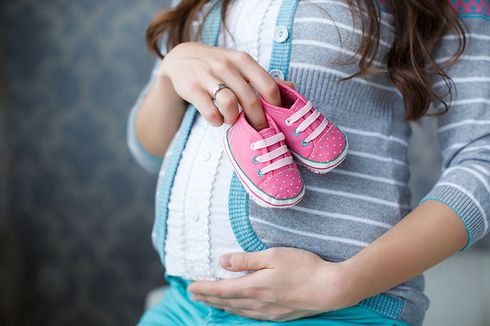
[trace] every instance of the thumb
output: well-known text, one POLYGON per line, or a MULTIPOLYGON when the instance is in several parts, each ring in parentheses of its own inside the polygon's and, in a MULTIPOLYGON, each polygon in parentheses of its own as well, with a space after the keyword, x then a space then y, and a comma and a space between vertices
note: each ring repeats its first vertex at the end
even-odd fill
POLYGON ((264 252, 258 251, 260 252, 256 252, 246 253, 248 252, 226 254, 221 256, 220 261, 221 266, 226 269, 232 271, 253 271, 263 269, 267 267, 266 262, 265 256, 264 252))

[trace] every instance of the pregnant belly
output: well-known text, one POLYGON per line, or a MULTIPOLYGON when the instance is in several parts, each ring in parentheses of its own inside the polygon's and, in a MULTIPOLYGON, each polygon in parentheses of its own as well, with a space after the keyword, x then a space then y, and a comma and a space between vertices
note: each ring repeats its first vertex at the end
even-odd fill
POLYGON ((377 184, 371 180, 353 179, 348 172, 352 167, 348 161, 345 165, 324 176, 313 175, 301 168, 306 187, 306 194, 302 201, 297 205, 291 208, 279 210, 264 209, 250 201, 248 209, 250 224, 258 240, 270 247, 283 246, 299 248, 313 252, 330 261, 342 261, 353 256, 388 230, 410 211, 410 193, 408 188, 397 184, 391 185, 383 183, 377 184))
POLYGON ((165 262, 166 272, 170 275, 182 276, 187 279, 196 280, 230 278, 244 275, 244 273, 228 272, 219 265, 219 257, 226 253, 243 251, 236 239, 231 227, 228 211, 228 198, 229 186, 232 174, 231 166, 227 166, 227 162, 223 160, 214 179, 214 183, 211 191, 205 191, 199 187, 185 188, 179 183, 181 179, 176 178, 170 202, 168 206, 167 235, 165 246, 165 262))

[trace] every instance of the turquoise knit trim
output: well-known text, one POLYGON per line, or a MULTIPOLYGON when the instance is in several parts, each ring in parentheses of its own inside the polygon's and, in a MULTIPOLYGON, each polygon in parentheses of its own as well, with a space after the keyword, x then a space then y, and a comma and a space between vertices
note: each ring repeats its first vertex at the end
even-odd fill
POLYGON ((296 10, 298 6, 299 2, 298 0, 284 0, 280 8, 277 18, 276 22, 276 26, 283 26, 287 28, 288 32, 288 38, 283 43, 279 42, 273 41, 272 54, 272 58, 271 56, 269 71, 276 70, 274 69, 280 70, 283 74, 285 79, 287 79, 290 61, 292 40, 293 24, 294 19, 296 10))
MULTIPOLYGON (((167 228, 168 206, 175 176, 186 144, 196 116, 197 111, 194 106, 189 105, 185 114, 174 143, 173 154, 167 160, 167 167, 165 171, 165 175, 159 180, 157 187, 157 192, 155 204, 155 209, 156 215, 153 230, 156 248, 160 256, 163 265, 165 262, 165 243, 167 228)), ((221 23, 221 1, 215 0, 203 25, 202 39, 202 43, 209 45, 216 45, 218 40, 221 23)))
POLYGON ((403 311, 405 305, 403 300, 394 297, 386 294, 378 294, 378 295, 371 297, 361 301, 359 305, 370 309, 381 314, 389 317, 393 319, 398 319, 403 311))
POLYGON ((447 202, 444 201, 439 198, 438 198, 431 196, 427 196, 420 200, 419 205, 427 201, 428 200, 434 200, 439 202, 445 205, 454 211, 464 224, 467 231, 468 240, 466 244, 460 251, 461 252, 465 251, 473 242, 472 235, 469 226, 465 220, 462 216, 462 215, 457 209, 447 202))
POLYGON ((264 250, 268 248, 257 236, 252 227, 249 220, 248 202, 249 198, 247 193, 236 174, 234 173, 231 181, 229 193, 229 216, 233 232, 238 242, 243 250, 248 252, 264 250))
MULTIPOLYGON (((248 194, 234 172, 231 182, 229 196, 229 215, 233 231, 241 247, 246 251, 255 251, 267 249, 267 246, 261 242, 255 233, 249 220, 248 206, 249 198, 248 194)), ((287 28, 288 32, 288 39, 282 43, 274 41, 273 45, 269 71, 276 69, 280 70, 286 78, 288 72, 291 48, 293 21, 299 0, 284 0, 281 5, 276 22, 276 26, 283 26, 287 28)))
POLYGON ((196 110, 193 106, 189 106, 184 117, 176 139, 174 145, 173 154, 168 159, 165 174, 159 181, 157 187, 157 194, 155 202, 155 206, 156 218, 153 231, 156 237, 156 245, 163 265, 164 263, 166 230, 168 213, 168 204, 170 199, 171 191, 177 170, 191 129, 196 116, 196 110))
POLYGON ((214 2, 211 7, 207 16, 206 17, 202 27, 202 43, 208 45, 215 46, 218 44, 219 34, 221 27, 222 1, 218 0, 214 0, 214 2))
POLYGON ((490 21, 490 17, 486 15, 482 14, 474 13, 470 13, 466 14, 460 14, 459 17, 461 17, 463 19, 480 19, 488 21, 490 21))

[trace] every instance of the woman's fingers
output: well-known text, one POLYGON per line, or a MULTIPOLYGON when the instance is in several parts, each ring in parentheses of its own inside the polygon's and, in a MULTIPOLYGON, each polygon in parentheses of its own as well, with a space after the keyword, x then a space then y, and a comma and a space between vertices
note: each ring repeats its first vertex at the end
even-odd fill
POLYGON ((197 88, 192 91, 189 102, 191 102, 205 119, 212 125, 217 127, 222 125, 224 121, 223 116, 213 102, 210 96, 204 89, 197 88))
POLYGON ((233 92, 237 98, 239 103, 247 116, 249 122, 256 130, 260 130, 266 128, 268 124, 267 124, 262 107, 258 98, 251 86, 243 77, 241 73, 235 65, 230 61, 224 60, 216 63, 214 66, 214 74, 228 86, 233 92))
POLYGON ((237 98, 231 89, 228 88, 224 88, 217 93, 214 102, 217 107, 222 115, 226 124, 233 124, 237 120, 239 113, 238 106, 238 102, 237 98))
POLYGON ((256 92, 263 96, 266 101, 275 105, 280 105, 281 99, 279 90, 275 81, 252 57, 244 52, 201 45, 196 43, 188 42, 175 47, 162 62, 161 74, 170 78, 175 89, 182 98, 195 105, 211 124, 220 125, 224 122, 231 124, 235 121, 239 113, 236 107, 240 104, 250 124, 257 130, 265 129, 268 124, 259 99, 256 92), (216 96, 216 101, 213 101, 211 92, 217 81, 224 83, 231 89, 222 89, 216 96))
POLYGON ((224 122, 228 124, 233 124, 236 120, 239 114, 238 107, 238 101, 236 96, 233 91, 229 88, 225 88, 221 89, 214 94, 215 90, 215 86, 224 82, 207 71, 199 73, 197 77, 200 81, 200 87, 204 90, 208 92, 208 96, 213 100, 212 97, 215 96, 213 103, 218 110, 221 115, 224 122))
POLYGON ((263 68, 248 54, 244 52, 237 52, 233 59, 240 72, 245 78, 264 98, 268 103, 279 106, 281 103, 281 99, 279 89, 273 77, 263 68))

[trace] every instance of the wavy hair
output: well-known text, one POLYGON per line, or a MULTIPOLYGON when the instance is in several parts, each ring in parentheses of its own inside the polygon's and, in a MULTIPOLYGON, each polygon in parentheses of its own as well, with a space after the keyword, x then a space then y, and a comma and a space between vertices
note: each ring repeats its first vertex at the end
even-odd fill
MULTIPOLYGON (((465 27, 462 21, 448 0, 406 0, 402 1, 386 0, 382 4, 388 12, 393 15, 394 31, 394 40, 386 59, 387 65, 385 69, 373 68, 372 63, 379 48, 381 33, 381 7, 377 0, 345 0, 348 4, 354 19, 354 15, 359 16, 362 33, 362 37, 355 54, 359 58, 358 71, 346 79, 364 75, 387 72, 394 84, 403 96, 406 114, 405 118, 409 121, 415 121, 428 114, 431 102, 436 101, 442 103, 444 110, 434 113, 438 115, 448 112, 448 103, 444 100, 448 96, 451 101, 452 89, 452 81, 445 71, 452 64, 456 61, 463 52, 466 46, 465 27), (448 61, 441 63, 436 62, 434 58, 434 51, 438 44, 447 33, 455 34, 459 45, 448 61), (435 76, 439 76, 445 83, 447 90, 444 94, 439 94, 434 88, 430 80, 435 76), (360 7, 367 14, 360 14, 360 7)), ((164 33, 168 33, 168 50, 182 42, 191 41, 191 33, 192 23, 208 0, 182 0, 176 7, 162 12, 153 19, 146 31, 146 41, 149 49, 157 55, 164 58, 159 49, 159 42, 164 33)), ((222 0, 222 16, 224 23, 227 9, 231 0, 222 0)))

